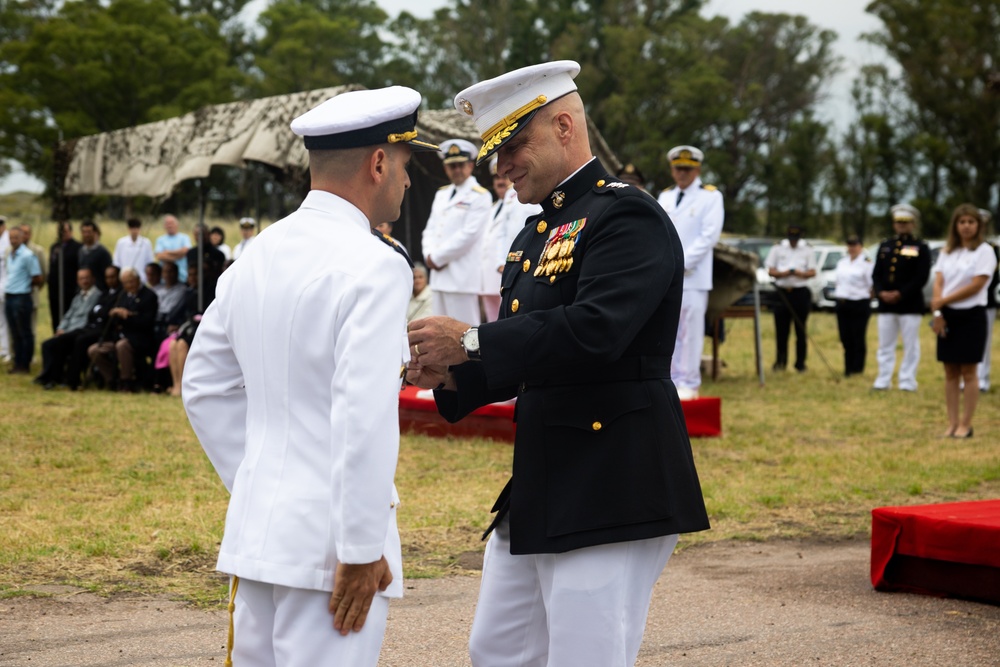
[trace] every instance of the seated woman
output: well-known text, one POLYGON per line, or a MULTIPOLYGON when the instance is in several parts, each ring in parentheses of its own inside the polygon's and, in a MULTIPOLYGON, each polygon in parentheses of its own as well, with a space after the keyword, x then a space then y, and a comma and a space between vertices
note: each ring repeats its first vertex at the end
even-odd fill
POLYGON ((937 336, 937 359, 944 364, 946 409, 949 424, 944 436, 949 437, 973 437, 972 418, 977 402, 977 366, 983 357, 987 336, 986 308, 987 300, 986 291, 988 283, 997 266, 997 260, 991 247, 984 242, 985 224, 978 209, 970 204, 961 204, 952 214, 947 241, 933 269, 934 279, 931 306, 933 313, 932 327, 937 336), (963 396, 964 415, 959 412, 959 393, 963 396), (964 381, 965 391, 960 391, 960 381, 964 381))

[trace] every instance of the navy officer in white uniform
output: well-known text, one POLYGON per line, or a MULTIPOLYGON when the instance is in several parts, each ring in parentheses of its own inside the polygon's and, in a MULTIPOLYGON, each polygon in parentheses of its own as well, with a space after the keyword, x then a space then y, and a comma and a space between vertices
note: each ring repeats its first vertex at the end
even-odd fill
POLYGON ((481 249, 490 217, 492 200, 488 190, 480 185, 472 173, 475 166, 474 158, 478 152, 471 142, 463 139, 449 139, 441 144, 440 151, 444 169, 451 183, 439 189, 435 195, 427 224, 422 235, 422 249, 426 265, 431 269, 432 309, 435 315, 442 315, 477 324, 481 321, 479 299, 482 289, 481 249))
POLYGON ((219 280, 217 297, 205 314, 186 361, 182 397, 193 428, 231 496, 217 569, 232 575, 233 661, 241 667, 376 666, 385 629, 389 598, 402 595, 401 552, 395 516, 397 497, 393 481, 399 445, 398 402, 402 367, 409 359, 405 336, 405 317, 413 279, 407 257, 372 229, 380 222, 397 219, 409 181, 407 166, 413 150, 437 148, 416 139, 416 111, 422 96, 407 87, 341 93, 292 121, 291 128, 306 141, 312 188, 298 210, 264 230, 219 280))
POLYGON ((701 382, 701 358, 704 345, 705 323, 709 293, 713 287, 713 248, 720 238, 724 217, 723 195, 715 186, 703 183, 700 175, 704 156, 702 151, 695 147, 685 145, 672 148, 667 155, 675 185, 661 192, 658 201, 673 222, 683 246, 684 258, 684 287, 680 318, 671 366, 671 377, 682 400, 698 398, 701 382))

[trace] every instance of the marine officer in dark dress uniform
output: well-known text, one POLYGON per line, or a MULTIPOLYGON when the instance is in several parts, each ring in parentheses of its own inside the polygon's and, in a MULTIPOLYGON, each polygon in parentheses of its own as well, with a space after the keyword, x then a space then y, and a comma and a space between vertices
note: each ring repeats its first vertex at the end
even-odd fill
POLYGON ((919 328, 925 308, 923 290, 931 271, 931 255, 927 244, 913 235, 919 219, 919 210, 908 204, 898 204, 891 208, 894 236, 883 241, 879 247, 873 271, 873 290, 878 302, 878 331, 879 345, 877 353, 878 374, 873 385, 874 390, 886 390, 890 387, 896 359, 896 338, 902 338, 903 356, 898 375, 898 388, 905 391, 917 391, 916 374, 920 358, 919 328))
POLYGON ((489 667, 557 664, 620 667, 635 664, 652 590, 681 533, 706 530, 709 526, 677 392, 668 378, 682 297, 684 260, 678 236, 667 215, 650 195, 609 175, 590 150, 583 104, 572 81, 580 67, 573 61, 560 61, 524 68, 471 87, 456 96, 456 109, 472 116, 484 142, 479 161, 498 154, 498 172, 510 178, 522 203, 541 203, 543 212, 530 218, 510 249, 502 276, 500 320, 474 327, 440 316, 410 323, 411 383, 439 389, 434 393, 441 415, 454 422, 486 403, 517 397, 513 476, 496 502, 470 647, 473 665, 489 667))

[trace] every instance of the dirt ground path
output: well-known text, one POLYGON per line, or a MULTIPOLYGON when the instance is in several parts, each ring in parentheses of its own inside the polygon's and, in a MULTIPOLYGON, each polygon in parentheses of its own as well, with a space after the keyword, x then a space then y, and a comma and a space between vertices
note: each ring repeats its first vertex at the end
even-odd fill
MULTIPOLYGON (((840 666, 973 667, 1000 666, 1000 607, 963 601, 872 591, 868 577, 869 550, 866 541, 825 543, 779 541, 764 543, 720 543, 694 547, 675 554, 656 588, 638 666, 774 666, 833 665, 840 666)), ((37 667, 173 667, 223 665, 227 622, 225 612, 200 610, 166 599, 105 599, 70 589, 53 587, 49 598, 18 598, 0 601, 0 666, 37 667)), ((407 581, 406 598, 392 602, 388 630, 379 665, 386 667, 461 667, 469 665, 466 643, 476 601, 478 577, 407 581)))

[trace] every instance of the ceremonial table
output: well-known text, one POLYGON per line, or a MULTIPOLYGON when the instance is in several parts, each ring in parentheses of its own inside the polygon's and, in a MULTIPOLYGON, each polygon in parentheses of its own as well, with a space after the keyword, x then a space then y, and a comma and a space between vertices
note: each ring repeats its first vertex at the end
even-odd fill
POLYGON ((872 510, 871 577, 874 588, 883 591, 901 591, 975 599, 1000 604, 1000 499, 900 507, 883 507, 872 510))
MULTIPOLYGON (((438 414, 432 392, 408 386, 401 391, 399 401, 400 428, 403 433, 410 431, 435 436, 483 437, 513 442, 515 429, 513 421, 514 401, 483 406, 455 424, 450 424, 438 414)), ((721 399, 713 397, 681 401, 690 437, 717 436, 721 434, 721 399)))

